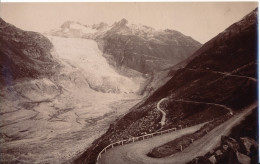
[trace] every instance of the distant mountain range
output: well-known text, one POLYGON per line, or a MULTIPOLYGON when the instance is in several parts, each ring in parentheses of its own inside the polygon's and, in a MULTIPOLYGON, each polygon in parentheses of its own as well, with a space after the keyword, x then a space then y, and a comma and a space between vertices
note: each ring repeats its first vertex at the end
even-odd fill
POLYGON ((103 52, 103 54, 107 59, 111 65, 115 66, 119 71, 126 67, 143 73, 149 73, 167 68, 187 58, 202 45, 199 42, 177 31, 171 30, 156 30, 150 27, 142 25, 128 24, 127 19, 123 19, 110 26, 103 22, 90 26, 81 24, 80 22, 68 21, 62 24, 60 28, 49 32, 47 34, 55 36, 68 37, 76 37, 96 40, 100 48, 103 52))

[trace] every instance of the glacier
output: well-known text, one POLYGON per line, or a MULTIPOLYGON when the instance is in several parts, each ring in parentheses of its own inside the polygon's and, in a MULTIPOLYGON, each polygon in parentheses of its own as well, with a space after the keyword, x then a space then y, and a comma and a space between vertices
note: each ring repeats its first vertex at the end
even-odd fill
POLYGON ((52 36, 48 36, 51 41, 54 45, 54 50, 53 54, 57 57, 64 60, 75 67, 81 70, 90 87, 95 90, 103 92, 124 93, 134 93, 138 91, 140 87, 140 82, 135 81, 128 77, 121 75, 113 68, 107 63, 106 59, 102 56, 102 52, 99 49, 97 43, 93 40, 86 39, 80 38, 68 38, 52 36))

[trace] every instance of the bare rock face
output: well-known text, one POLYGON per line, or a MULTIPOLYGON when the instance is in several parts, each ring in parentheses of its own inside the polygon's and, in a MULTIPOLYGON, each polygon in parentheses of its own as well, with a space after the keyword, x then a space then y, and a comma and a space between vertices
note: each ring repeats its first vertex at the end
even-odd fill
POLYGON ((238 152, 236 152, 237 160, 238 158, 239 163, 244 164, 250 164, 251 162, 250 156, 249 158, 248 156, 238 152))
POLYGON ((216 156, 220 156, 223 155, 222 151, 220 150, 218 150, 214 153, 216 153, 216 156))
POLYGON ((237 151, 239 149, 239 145, 237 141, 234 139, 230 137, 226 136, 222 136, 221 139, 222 144, 228 145, 228 148, 229 146, 232 150, 237 151))
POLYGON ((253 153, 252 151, 255 150, 257 150, 258 146, 258 144, 255 140, 248 137, 241 137, 239 141, 240 149, 241 147, 241 152, 242 152, 247 155, 249 155, 253 153))
POLYGON ((217 161, 214 155, 212 156, 207 160, 209 160, 211 164, 215 164, 217 161))
POLYGON ((0 83, 6 85, 10 85, 15 80, 21 78, 36 78, 43 75, 48 75, 54 73, 54 68, 58 65, 56 61, 52 58, 50 51, 52 47, 52 45, 50 41, 45 37, 39 33, 33 32, 24 31, 13 26, 5 22, 4 20, 0 18, 0 43, 1 47, 0 52, 0 83))

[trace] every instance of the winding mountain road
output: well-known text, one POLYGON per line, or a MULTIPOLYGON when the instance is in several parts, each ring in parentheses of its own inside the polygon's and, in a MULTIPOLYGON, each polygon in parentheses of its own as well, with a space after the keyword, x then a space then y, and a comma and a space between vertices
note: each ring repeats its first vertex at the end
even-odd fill
POLYGON ((228 135, 233 127, 237 125, 248 115, 257 107, 257 101, 251 105, 245 108, 242 112, 235 115, 231 118, 222 124, 218 126, 211 131, 206 135, 199 139, 195 141, 188 147, 181 152, 175 154, 169 157, 163 158, 152 158, 145 155, 154 148, 164 144, 177 138, 187 134, 193 133, 201 128, 203 124, 198 125, 180 130, 172 132, 166 134, 141 141, 136 142, 121 146, 116 147, 107 151, 102 157, 98 163, 101 164, 138 164, 169 164, 178 163, 176 164, 186 163, 190 161, 194 158, 205 154, 220 144, 222 135, 228 135))
POLYGON ((220 104, 213 103, 203 102, 196 101, 186 100, 178 99, 180 100, 176 99, 170 99, 173 101, 182 102, 189 103, 200 104, 204 104, 216 106, 221 107, 229 111, 230 114, 233 115, 233 110, 230 108, 224 105, 220 104))
MULTIPOLYGON (((230 72, 223 72, 211 70, 207 70, 207 71, 218 74, 224 75, 224 76, 213 81, 208 84, 211 84, 224 78, 228 76, 233 77, 241 78, 245 78, 250 80, 254 82, 257 82, 257 79, 255 78, 243 75, 238 75, 234 73, 237 73, 248 66, 252 64, 256 64, 254 62, 250 62, 250 63, 244 65, 238 68, 233 70, 230 72)), ((184 69, 192 71, 203 71, 201 70, 206 71, 202 69, 201 69, 185 68, 184 69)))
MULTIPOLYGON (((221 135, 228 135, 233 127, 237 125, 247 116, 251 113, 253 109, 257 108, 258 104, 259 103, 255 102, 247 107, 241 112, 235 115, 231 118, 222 124, 218 126, 212 130, 206 135, 199 139, 194 142, 189 146, 182 151, 165 158, 151 158, 146 155, 154 148, 162 145, 168 142, 187 134, 191 134, 195 132, 201 128, 205 123, 194 126, 162 135, 158 136, 148 139, 117 147, 113 149, 108 150, 101 158, 98 163, 103 164, 120 164, 124 163, 129 164, 145 163, 150 164, 171 164, 176 163, 180 164, 189 162, 196 157, 204 155, 211 150, 221 144, 221 135)), ((235 75, 233 74, 246 67, 251 63, 243 66, 230 72, 226 72, 212 71, 211 72, 220 74, 224 75, 224 77, 229 76, 241 78, 246 78, 255 82, 257 82, 256 78, 240 75, 235 75)), ((189 100, 177 100, 171 99, 174 101, 184 102, 191 103, 201 103, 205 104, 218 106, 227 109, 232 116, 233 114, 232 109, 224 105, 212 103, 191 101, 189 100)), ((164 101, 169 99, 167 98, 162 98, 157 104, 157 108, 162 114, 162 118, 160 123, 162 128, 165 124, 166 114, 160 107, 160 104, 164 101)), ((223 78, 223 77, 212 82, 213 83, 223 78)), ((194 69, 188 69, 194 71, 199 71, 194 69)))
POLYGON ((168 98, 164 98, 160 100, 157 104, 157 108, 162 114, 162 118, 160 122, 161 126, 161 128, 165 125, 166 115, 166 113, 160 108, 160 104, 164 101, 169 99, 168 98))
POLYGON ((179 132, 172 132, 162 135, 140 141, 127 144, 123 146, 119 146, 112 149, 110 149, 105 153, 103 154, 101 159, 98 162, 98 164, 124 164, 141 163, 145 163, 146 158, 151 158, 146 156, 147 153, 153 148, 166 143, 184 135, 193 133, 200 129, 205 123, 198 125, 180 130, 177 131, 179 132))

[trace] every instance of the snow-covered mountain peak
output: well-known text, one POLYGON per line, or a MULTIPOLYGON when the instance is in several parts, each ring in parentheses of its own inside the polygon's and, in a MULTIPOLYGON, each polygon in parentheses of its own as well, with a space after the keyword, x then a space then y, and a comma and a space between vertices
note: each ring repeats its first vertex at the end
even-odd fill
POLYGON ((73 31, 84 34, 95 33, 97 32, 97 30, 92 28, 91 26, 83 25, 81 23, 73 21, 69 21, 65 22, 62 26, 61 24, 61 29, 65 32, 69 32, 73 31))
POLYGON ((60 28, 56 29, 50 31, 45 33, 47 35, 57 36, 73 38, 82 38, 93 39, 97 36, 105 32, 111 28, 109 25, 103 22, 97 24, 89 25, 83 25, 82 23, 74 21, 67 21, 61 25, 60 28))

